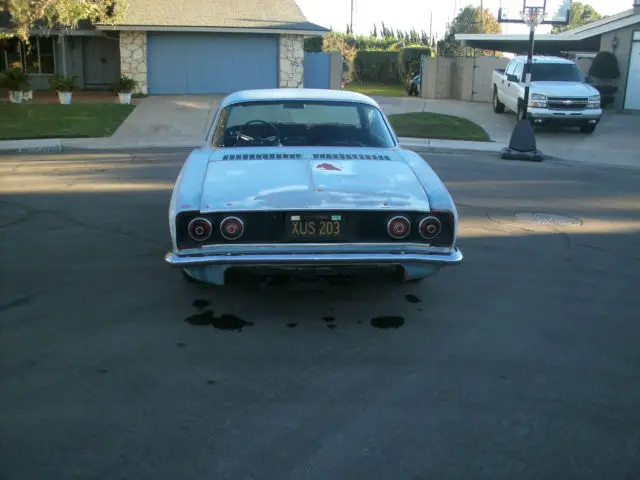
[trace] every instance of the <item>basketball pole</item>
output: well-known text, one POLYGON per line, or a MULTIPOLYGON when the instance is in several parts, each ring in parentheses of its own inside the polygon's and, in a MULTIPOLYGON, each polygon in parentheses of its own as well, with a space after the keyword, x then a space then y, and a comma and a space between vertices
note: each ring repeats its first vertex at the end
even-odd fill
POLYGON ((534 49, 535 27, 531 25, 530 29, 529 42, 529 46, 527 60, 527 66, 525 84, 524 98, 523 115, 522 119, 527 119, 530 90, 531 77, 533 58, 534 49))

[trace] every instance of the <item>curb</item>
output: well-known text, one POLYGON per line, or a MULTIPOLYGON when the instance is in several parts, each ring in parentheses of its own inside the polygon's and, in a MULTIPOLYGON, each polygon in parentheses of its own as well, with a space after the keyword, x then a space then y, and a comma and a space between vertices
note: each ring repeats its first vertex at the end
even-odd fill
POLYGON ((63 150, 63 141, 60 139, 36 139, 32 140, 12 140, 0 142, 0 155, 5 154, 36 153, 61 153, 63 150))

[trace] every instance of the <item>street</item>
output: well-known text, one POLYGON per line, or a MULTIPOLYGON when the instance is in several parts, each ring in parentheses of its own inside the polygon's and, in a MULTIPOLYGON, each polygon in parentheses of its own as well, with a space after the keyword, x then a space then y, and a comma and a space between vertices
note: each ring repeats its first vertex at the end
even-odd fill
POLYGON ((3 480, 86 479, 430 480, 435 479, 639 479, 640 475, 640 300, 637 289, 640 255, 640 170, 561 162, 521 163, 474 155, 424 154, 456 199, 461 219, 459 243, 466 260, 419 285, 399 286, 368 278, 357 284, 308 289, 238 283, 225 289, 189 284, 162 259, 169 247, 167 202, 186 151, 139 154, 77 154, 0 157, 0 476, 3 480))

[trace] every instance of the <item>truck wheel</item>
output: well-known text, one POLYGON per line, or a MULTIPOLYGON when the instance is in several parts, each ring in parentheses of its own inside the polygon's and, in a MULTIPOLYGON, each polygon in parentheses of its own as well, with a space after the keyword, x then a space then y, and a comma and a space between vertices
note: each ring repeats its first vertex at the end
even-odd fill
POLYGON ((580 127, 580 131, 583 133, 587 134, 591 134, 595 131, 596 127, 596 125, 595 124, 591 124, 589 125, 585 125, 580 127))
POLYGON ((499 101, 498 93, 496 88, 494 88, 493 99, 493 111, 496 113, 504 113, 505 109, 505 105, 499 101))

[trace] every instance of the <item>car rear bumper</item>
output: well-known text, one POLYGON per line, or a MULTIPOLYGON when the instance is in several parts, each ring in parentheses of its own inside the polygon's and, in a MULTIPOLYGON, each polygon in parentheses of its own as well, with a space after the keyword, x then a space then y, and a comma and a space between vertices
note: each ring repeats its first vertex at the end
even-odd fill
POLYGON ((429 252, 409 248, 402 251, 385 251, 360 253, 352 252, 297 252, 287 253, 271 252, 235 253, 207 253, 201 254, 168 252, 165 256, 165 261, 171 265, 183 268, 206 266, 241 267, 287 267, 304 268, 342 266, 357 266, 402 265, 406 264, 423 265, 431 265, 439 267, 461 264, 463 257, 462 252, 457 248, 447 252, 429 252))

